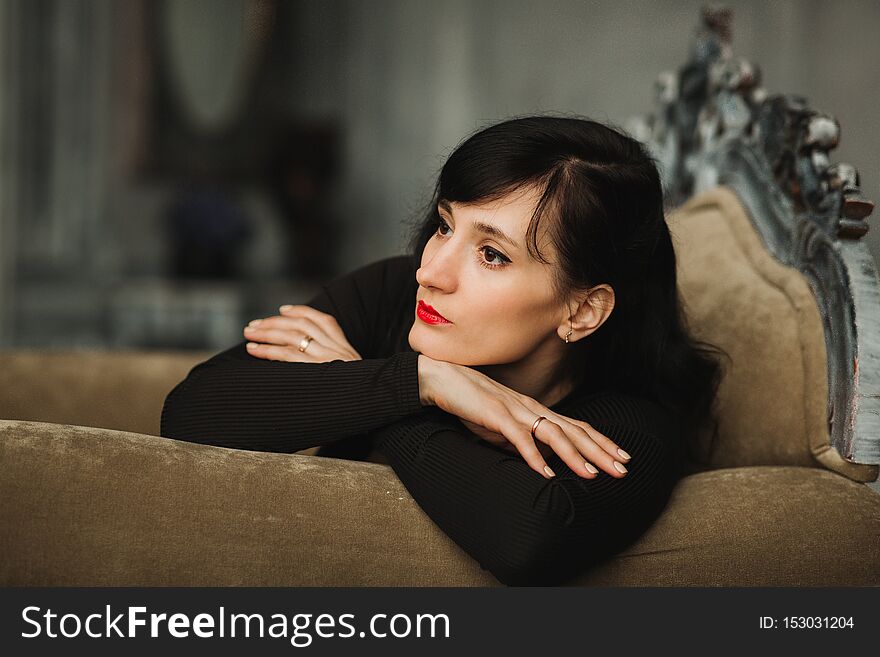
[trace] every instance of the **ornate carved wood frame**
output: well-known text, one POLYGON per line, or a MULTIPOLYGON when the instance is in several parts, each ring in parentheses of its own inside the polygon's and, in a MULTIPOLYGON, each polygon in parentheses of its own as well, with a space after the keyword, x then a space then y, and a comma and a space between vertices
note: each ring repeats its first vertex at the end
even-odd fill
MULTIPOLYGON (((721 183, 733 189, 743 202, 770 252, 782 263, 798 269, 811 285, 823 320, 827 354, 829 394, 828 411, 831 445, 846 459, 855 463, 877 464, 880 460, 880 291, 875 263, 863 239, 874 204, 860 194, 858 170, 846 163, 831 164, 829 153, 839 144, 840 126, 834 117, 810 109, 802 96, 769 95, 760 84, 760 71, 754 64, 731 55, 731 10, 724 8, 703 8, 702 23, 689 60, 677 73, 664 72, 658 77, 655 113, 632 121, 629 129, 652 150, 660 165, 667 207, 676 207, 694 195, 721 183)), ((880 493, 880 481, 870 485, 880 493)))

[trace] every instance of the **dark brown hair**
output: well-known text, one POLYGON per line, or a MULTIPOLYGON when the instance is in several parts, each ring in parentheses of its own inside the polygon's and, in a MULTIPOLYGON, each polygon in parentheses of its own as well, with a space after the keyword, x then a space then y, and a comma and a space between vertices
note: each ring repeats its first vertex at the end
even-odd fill
POLYGON ((570 357, 562 361, 558 374, 579 385, 617 390, 652 399, 676 413, 692 459, 700 460, 695 451, 699 432, 713 423, 712 431, 717 430, 712 408, 721 375, 717 347, 690 338, 677 290, 676 259, 664 213, 662 187, 656 163, 641 143, 622 132, 592 120, 567 117, 537 116, 512 119, 482 129, 462 142, 444 163, 426 215, 418 220, 409 247, 417 262, 440 222, 437 201, 469 203, 491 201, 533 185, 541 193, 526 235, 529 255, 549 265, 537 247, 538 223, 544 221, 559 258, 553 272, 553 284, 559 299, 605 282, 615 290, 615 307, 601 328, 571 346, 570 357))

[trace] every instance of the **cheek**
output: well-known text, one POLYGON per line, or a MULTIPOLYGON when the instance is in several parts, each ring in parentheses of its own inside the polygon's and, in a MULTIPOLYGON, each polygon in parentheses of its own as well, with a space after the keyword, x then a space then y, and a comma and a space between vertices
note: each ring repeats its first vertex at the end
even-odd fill
POLYGON ((493 306, 505 311, 510 315, 539 317, 546 314, 550 298, 545 284, 542 278, 537 275, 524 272, 520 272, 515 276, 494 286, 491 280, 485 282, 486 298, 493 306))
POLYGON ((516 286, 512 289, 496 290, 483 287, 477 295, 469 298, 456 308, 460 321, 448 331, 429 327, 416 318, 409 335, 410 347, 431 357, 470 366, 507 363, 519 360, 531 353, 544 338, 548 330, 548 310, 542 299, 524 298, 521 286, 516 286))
POLYGON ((547 309, 541 300, 531 298, 523 293, 521 286, 513 289, 495 290, 487 289, 471 306, 471 311, 468 315, 468 329, 472 329, 476 334, 483 335, 489 340, 503 340, 508 346, 512 342, 528 343, 544 331, 547 323, 547 309))

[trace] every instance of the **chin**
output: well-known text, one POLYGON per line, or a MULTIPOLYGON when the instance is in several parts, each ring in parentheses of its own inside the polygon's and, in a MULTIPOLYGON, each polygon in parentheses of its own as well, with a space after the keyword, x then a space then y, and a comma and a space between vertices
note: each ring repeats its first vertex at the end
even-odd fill
POLYGON ((415 325, 409 334, 408 341, 410 347, 415 351, 431 358, 437 360, 460 364, 453 355, 448 353, 442 349, 438 349, 436 345, 432 345, 433 340, 429 337, 419 335, 420 332, 415 325))
POLYGON ((415 325, 409 333, 408 342, 410 347, 415 351, 434 359, 442 359, 439 355, 436 348, 432 348, 430 344, 431 340, 421 335, 419 330, 415 325))

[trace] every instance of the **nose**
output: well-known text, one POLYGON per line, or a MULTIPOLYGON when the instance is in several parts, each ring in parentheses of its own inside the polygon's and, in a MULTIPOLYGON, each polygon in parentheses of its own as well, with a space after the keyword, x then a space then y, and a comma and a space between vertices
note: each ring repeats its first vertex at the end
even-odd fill
POLYGON ((428 244, 423 251, 420 268, 416 272, 416 279, 420 286, 427 288, 433 288, 447 294, 453 292, 457 286, 458 274, 458 267, 454 247, 448 243, 440 245, 434 245, 428 244))

